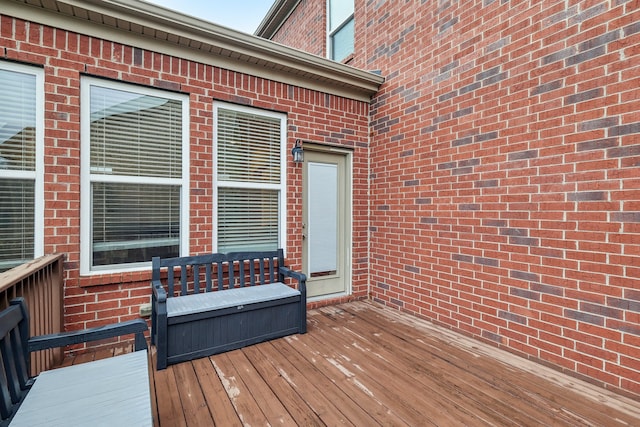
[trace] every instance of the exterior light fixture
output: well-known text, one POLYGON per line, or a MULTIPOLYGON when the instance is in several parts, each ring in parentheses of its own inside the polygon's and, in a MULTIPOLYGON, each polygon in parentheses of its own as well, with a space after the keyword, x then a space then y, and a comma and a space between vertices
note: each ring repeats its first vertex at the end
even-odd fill
POLYGON ((302 141, 299 139, 297 139, 294 146, 291 151, 294 163, 302 163, 303 161, 304 155, 302 145, 302 141))

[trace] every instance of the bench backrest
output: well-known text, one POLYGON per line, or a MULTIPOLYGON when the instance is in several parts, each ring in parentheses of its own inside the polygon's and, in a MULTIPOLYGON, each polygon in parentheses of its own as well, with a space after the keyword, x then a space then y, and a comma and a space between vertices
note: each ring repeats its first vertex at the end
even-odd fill
POLYGON ((167 297, 227 289, 238 287, 251 286, 284 281, 277 268, 284 265, 284 257, 282 248, 274 251, 254 251, 248 252, 218 253, 184 257, 166 258, 152 257, 152 283, 164 282, 167 290, 167 297), (163 268, 167 268, 166 283, 162 278, 161 272, 163 268))
POLYGON ((0 312, 0 425, 5 426, 17 410, 29 387, 29 355, 28 351, 29 323, 26 305, 23 299, 20 298, 12 301, 8 308, 0 312))

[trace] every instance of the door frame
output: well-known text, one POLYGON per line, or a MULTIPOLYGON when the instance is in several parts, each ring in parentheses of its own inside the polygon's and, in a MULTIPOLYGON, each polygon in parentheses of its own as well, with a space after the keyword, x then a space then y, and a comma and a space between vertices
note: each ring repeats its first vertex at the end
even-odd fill
MULTIPOLYGON (((305 153, 308 152, 324 154, 330 154, 343 156, 345 162, 344 193, 345 197, 344 228, 343 250, 344 254, 344 291, 323 295, 308 297, 308 302, 318 301, 351 295, 352 293, 352 279, 353 275, 352 258, 353 234, 353 150, 348 148, 324 145, 305 142, 304 147, 305 153)), ((303 205, 302 222, 304 223, 307 219, 305 215, 307 211, 306 202, 306 182, 302 182, 302 201, 303 205)), ((303 272, 308 273, 308 265, 305 264, 305 244, 301 235, 302 253, 302 264, 303 272)), ((309 282, 310 277, 307 277, 307 282, 309 282)), ((307 232, 303 229, 302 233, 307 232)))

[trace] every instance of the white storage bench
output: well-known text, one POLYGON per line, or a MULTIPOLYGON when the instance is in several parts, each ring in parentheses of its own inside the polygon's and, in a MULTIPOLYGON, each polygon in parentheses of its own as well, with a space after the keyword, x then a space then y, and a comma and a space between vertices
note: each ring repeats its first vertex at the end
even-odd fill
POLYGON ((306 333, 306 278, 304 274, 293 271, 284 266, 283 250, 275 251, 215 254, 163 259, 155 257, 152 262, 152 324, 151 339, 157 350, 157 369, 164 369, 169 364, 195 359, 296 333, 306 333), (287 278, 292 278, 296 284, 296 290, 284 283, 287 278))

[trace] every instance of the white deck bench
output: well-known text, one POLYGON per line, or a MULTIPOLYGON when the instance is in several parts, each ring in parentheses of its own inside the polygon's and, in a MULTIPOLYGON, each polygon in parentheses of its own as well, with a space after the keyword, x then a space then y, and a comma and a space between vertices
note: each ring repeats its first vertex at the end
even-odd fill
POLYGON ((284 266, 283 250, 272 251, 216 254, 161 259, 157 257, 152 259, 152 322, 151 341, 156 345, 157 369, 164 369, 169 364, 195 359, 292 334, 306 332, 306 276, 284 266), (284 283, 287 278, 295 279, 296 289, 284 283))

